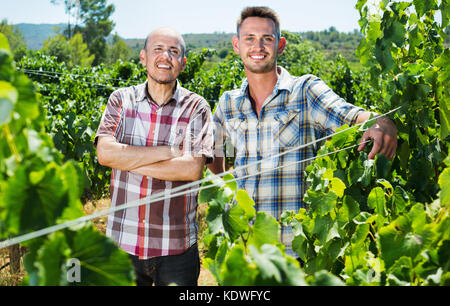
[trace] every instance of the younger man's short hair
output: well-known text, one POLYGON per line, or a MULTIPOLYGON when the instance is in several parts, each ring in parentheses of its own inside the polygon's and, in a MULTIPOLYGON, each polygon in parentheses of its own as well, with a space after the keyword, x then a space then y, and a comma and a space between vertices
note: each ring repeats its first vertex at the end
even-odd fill
POLYGON ((244 8, 237 22, 237 35, 239 38, 239 34, 240 28, 245 19, 251 17, 255 17, 268 18, 272 20, 275 24, 276 38, 279 40, 281 37, 280 25, 279 18, 276 12, 273 10, 267 7, 263 6, 257 6, 255 7, 248 7, 244 8))

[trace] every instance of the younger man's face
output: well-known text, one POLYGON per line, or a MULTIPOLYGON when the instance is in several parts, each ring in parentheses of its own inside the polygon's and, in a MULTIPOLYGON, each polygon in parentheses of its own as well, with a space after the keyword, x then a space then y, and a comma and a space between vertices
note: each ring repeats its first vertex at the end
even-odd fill
POLYGON ((246 69, 247 70, 253 73, 265 73, 276 69, 276 64, 277 56, 283 52, 285 44, 285 39, 283 38, 277 40, 275 24, 271 19, 258 17, 247 17, 240 26, 239 37, 233 37, 233 47, 235 52, 240 55, 246 69))

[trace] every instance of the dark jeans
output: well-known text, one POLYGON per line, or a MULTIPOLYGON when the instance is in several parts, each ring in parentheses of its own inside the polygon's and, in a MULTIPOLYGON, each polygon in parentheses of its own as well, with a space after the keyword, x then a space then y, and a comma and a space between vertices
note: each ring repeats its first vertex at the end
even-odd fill
POLYGON ((134 267, 136 278, 136 282, 137 286, 151 286, 154 284, 157 286, 166 286, 173 284, 180 286, 197 286, 197 283, 200 272, 200 262, 197 244, 195 244, 183 254, 157 257, 146 259, 141 259, 137 256, 130 255, 134 267))

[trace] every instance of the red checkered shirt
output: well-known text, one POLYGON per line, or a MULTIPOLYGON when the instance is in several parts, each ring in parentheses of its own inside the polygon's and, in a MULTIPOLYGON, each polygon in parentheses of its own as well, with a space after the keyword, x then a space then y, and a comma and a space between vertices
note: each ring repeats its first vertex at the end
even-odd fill
MULTIPOLYGON (((212 117, 210 107, 204 98, 183 88, 178 83, 172 99, 160 107, 149 96, 146 83, 117 90, 111 94, 95 138, 95 145, 99 136, 113 136, 118 142, 136 146, 157 146, 166 145, 177 146, 182 144, 185 152, 212 158, 213 137, 212 117)), ((110 237, 125 251, 142 259, 160 256, 181 254, 197 242, 197 231, 198 227, 196 217, 198 192, 193 192, 185 195, 115 212, 108 217, 106 235, 110 237)), ((160 192, 168 192, 188 182, 165 181, 127 171, 112 169, 110 190, 112 207, 141 199, 160 192)))

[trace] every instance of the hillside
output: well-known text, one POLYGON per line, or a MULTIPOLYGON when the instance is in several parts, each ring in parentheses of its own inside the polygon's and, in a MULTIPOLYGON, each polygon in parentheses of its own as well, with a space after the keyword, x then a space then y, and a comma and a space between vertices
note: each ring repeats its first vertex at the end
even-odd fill
MULTIPOLYGON (((319 43, 323 49, 334 49, 341 44, 345 44, 346 49, 354 49, 359 41, 360 36, 357 32, 351 33, 342 33, 338 32, 333 28, 322 31, 301 33, 305 39, 319 43)), ((61 31, 67 24, 35 24, 21 23, 16 25, 22 32, 30 49, 38 49, 42 47, 44 41, 51 36, 61 32, 61 31)), ((183 34, 186 44, 188 49, 207 48, 214 48, 219 49, 225 47, 231 47, 231 40, 234 33, 213 32, 215 33, 183 34)), ((137 49, 142 47, 145 39, 144 37, 141 38, 122 38, 130 48, 137 49)))
POLYGON ((61 32, 66 25, 67 24, 37 24, 21 23, 16 25, 20 30, 23 34, 26 40, 27 46, 30 49, 36 50, 41 48, 43 46, 43 42, 48 38, 56 34, 61 32))

